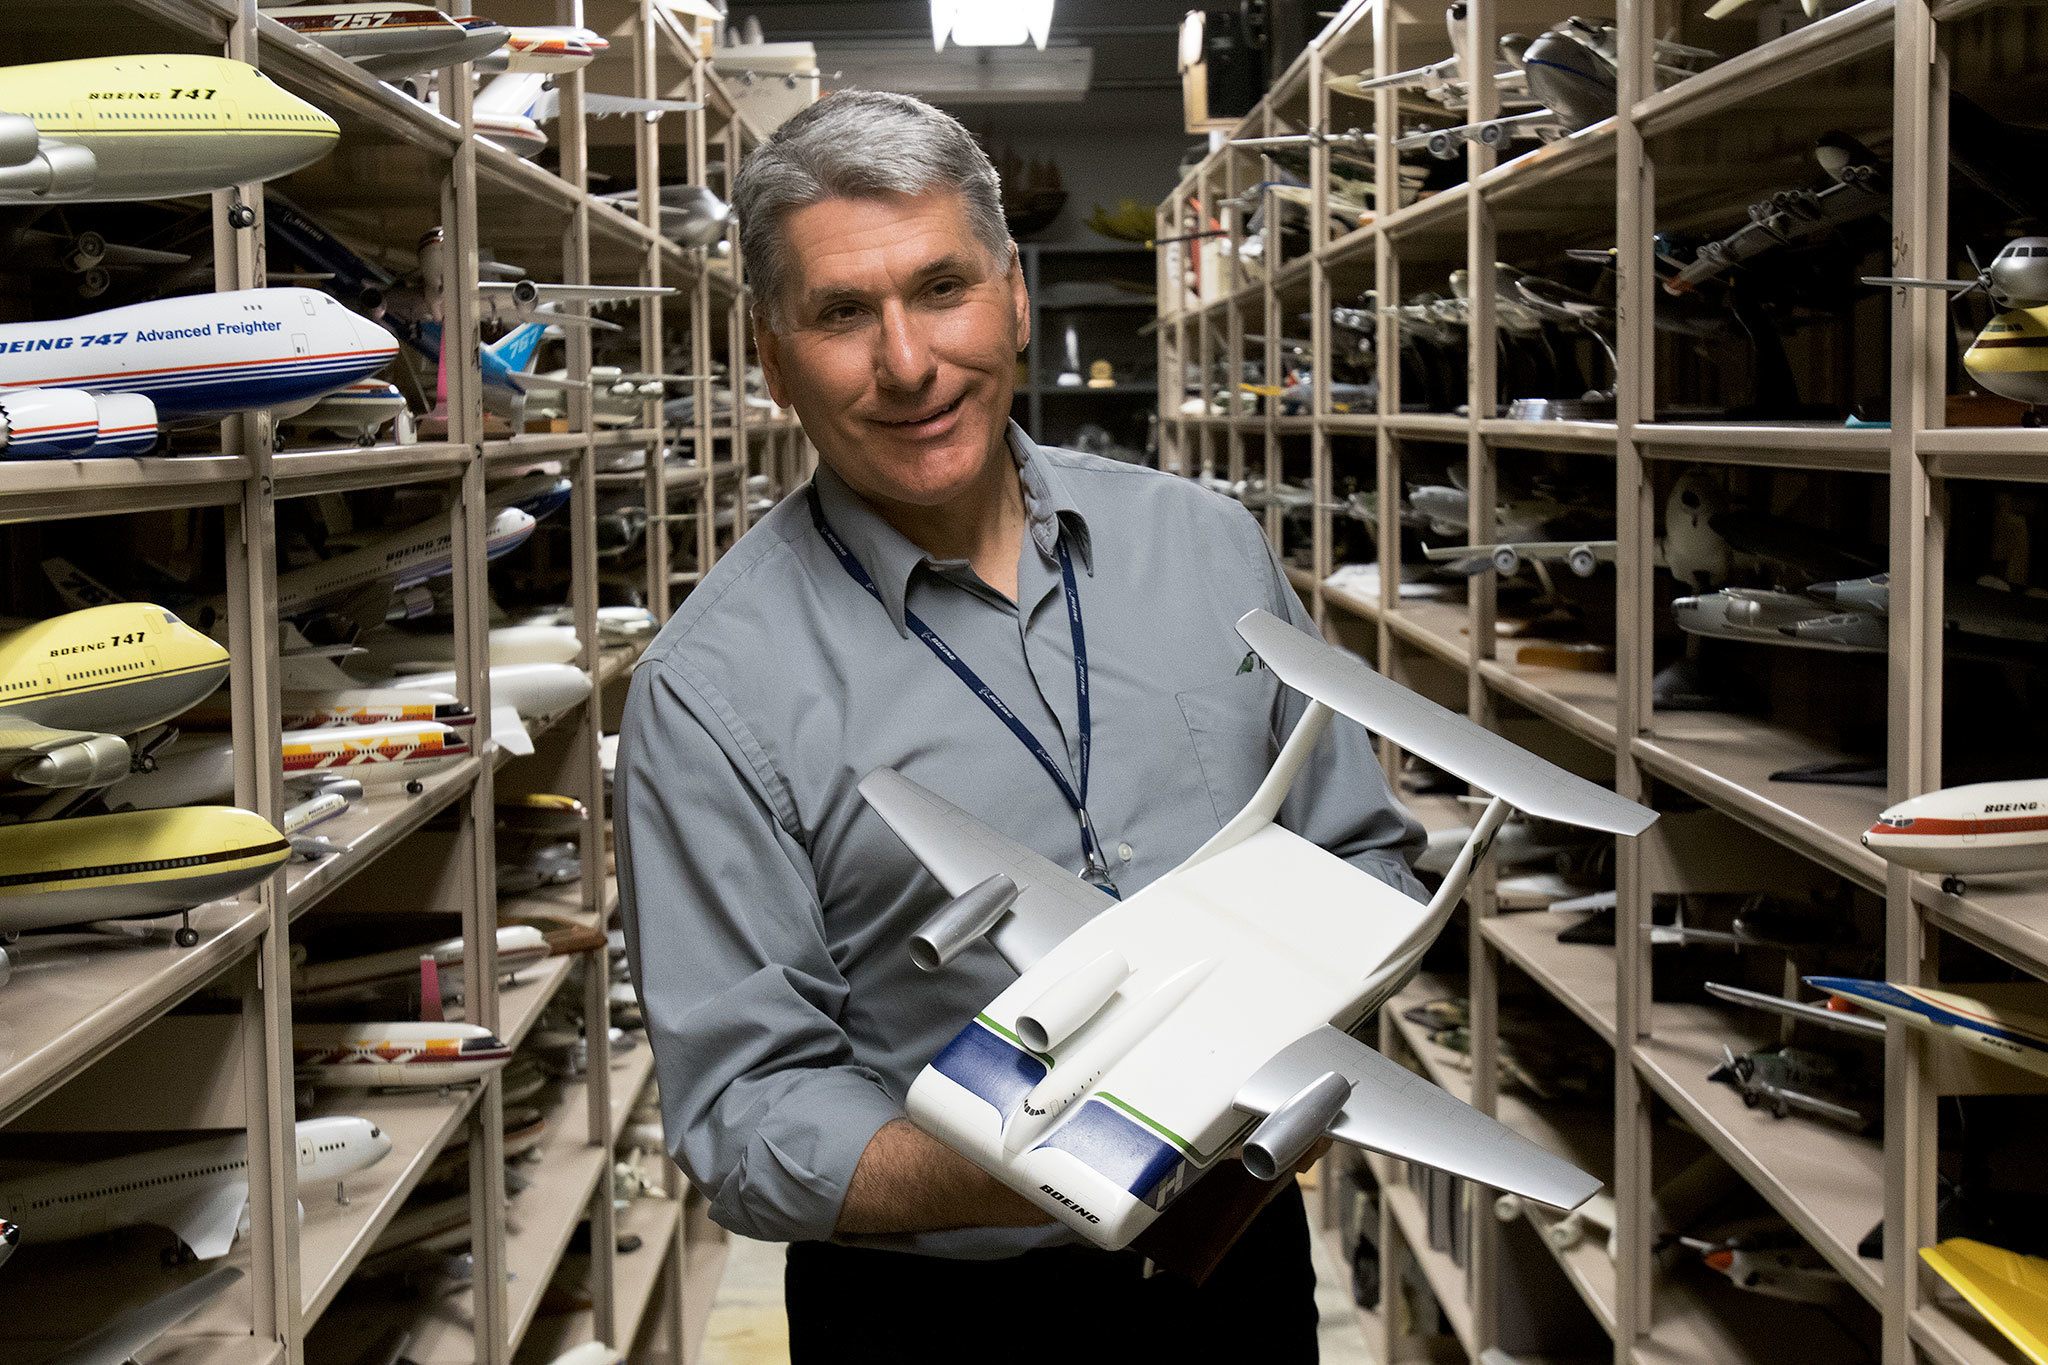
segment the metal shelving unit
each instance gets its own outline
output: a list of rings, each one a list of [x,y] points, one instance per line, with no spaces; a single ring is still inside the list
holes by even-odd
[[[1264,516],[1294,583],[1326,631],[1406,683],[1632,795],[1680,812],[1616,851],[1617,947],[1557,942],[1565,916],[1497,913],[1491,871],[1475,879],[1457,975],[1411,986],[1405,1005],[1456,992],[1470,999],[1469,1073],[1390,1007],[1381,1024],[1385,1047],[1481,1108],[1575,1156],[1608,1181],[1620,1208],[1616,1255],[1584,1242],[1533,1275],[1490,1212],[1471,1213],[1463,1263],[1442,1254],[1398,1165],[1377,1158],[1382,1303],[1362,1309],[1383,1360],[1478,1357],[1495,1344],[1512,1302],[1573,1287],[1620,1363],[1774,1359],[1794,1340],[1802,1357],[1990,1365],[2023,1357],[1922,1266],[1915,1252],[1935,1240],[1936,1096],[2022,1087],[1981,1068],[1959,1085],[1918,1037],[1894,1028],[1884,1043],[1883,1139],[1764,1114],[1705,1077],[1721,1054],[1781,1036],[1737,1011],[1652,1000],[1651,896],[1723,888],[1730,860],[1751,860],[1745,875],[1881,901],[1883,976],[1934,984],[1945,947],[1987,952],[2025,973],[2048,976],[2048,885],[2011,877],[1955,895],[1864,850],[1858,837],[1884,805],[1943,785],[1944,571],[1951,540],[1983,531],[1951,520],[1951,495],[1975,486],[2039,484],[2048,447],[2039,429],[1952,425],[1947,405],[1950,326],[1941,295],[1905,289],[1857,302],[1856,358],[1887,381],[1890,424],[1702,418],[1667,406],[1652,237],[1690,223],[1742,223],[1747,206],[1776,190],[1798,133],[1845,126],[1885,152],[1892,186],[1890,274],[1943,277],[1951,268],[1949,99],[1960,53],[2038,43],[2033,11],[2002,1],[1861,0],[1775,34],[1739,17],[1717,28],[1675,0],[1623,0],[1619,116],[1519,156],[1472,144],[1430,194],[1375,194],[1361,220],[1331,221],[1332,166],[1386,188],[1398,183],[1392,133],[1428,106],[1384,89],[1361,101],[1327,89],[1329,76],[1392,74],[1451,54],[1438,9],[1352,0],[1284,73],[1235,135],[1357,128],[1382,135],[1358,160],[1328,144],[1309,152],[1308,249],[1288,259],[1270,233],[1261,270],[1240,265],[1249,190],[1273,177],[1254,150],[1218,145],[1158,208],[1161,467],[1181,474],[1300,483],[1314,492],[1310,517]],[[1786,718],[1656,708],[1659,501],[1677,468],[1699,464],[1742,479],[1860,480],[1871,496],[1891,578],[1890,643],[1869,684],[1881,694],[1887,787],[1791,785],[1769,776],[1794,764],[1843,757],[1837,741]],[[1505,468],[1531,459],[1570,457],[1615,494],[1614,671],[1586,672],[1524,664],[1499,643],[1497,574],[1477,575],[1460,601],[1405,598],[1388,552],[1378,579],[1333,578],[1345,494],[1378,492],[1376,544],[1398,546],[1397,493],[1427,470],[1461,477],[1474,508],[1491,508]],[[1439,412],[1406,406],[1397,320],[1380,312],[1376,409],[1341,413],[1330,402],[1331,308],[1370,290],[1386,306],[1467,270],[1616,245],[1617,403],[1612,420],[1524,421],[1495,416],[1498,322],[1491,289],[1470,292],[1464,384]],[[1680,1132],[1718,1157],[1845,1278],[1852,1331],[1782,1321],[1771,1302],[1680,1274],[1651,1250],[1653,1203]],[[1614,1051],[1612,1111],[1589,1144],[1564,1133],[1557,1111],[1500,1086],[1499,997],[1507,977]],[[1314,405],[1287,417],[1237,387],[1242,361],[1280,372],[1271,339],[1304,312],[1313,354]],[[1490,54],[1502,32],[1537,33],[1574,13],[1568,4],[1472,0],[1462,50]],[[1651,80],[1651,40],[1674,36],[1724,53],[1706,72],[1660,89]],[[1449,1335],[1436,1335],[1400,1286],[1419,1276],[1442,1308]],[[1467,119],[1496,113],[1494,88],[1479,81]],[[1350,1177],[1341,1160],[1325,1165],[1321,1188],[1339,1192]],[[1858,1246],[1882,1219],[1884,1256],[1862,1257]],[[1421,799],[1425,823],[1466,820]],[[1221,237],[1171,243],[1220,224]]]
[[[425,227],[443,228],[451,280],[475,280],[482,251],[562,283],[670,283],[679,293],[640,312],[634,368],[697,375],[725,362],[736,401],[715,416],[711,380],[696,380],[697,422],[673,433],[654,402],[629,429],[599,429],[588,390],[572,390],[556,431],[508,433],[486,427],[477,354],[478,292],[453,284],[442,299],[450,347],[445,431],[412,444],[276,451],[267,415],[223,423],[217,452],[165,457],[0,464],[0,543],[68,527],[199,520],[194,570],[227,581],[236,803],[276,821],[287,802],[277,767],[279,513],[297,499],[412,490],[441,495],[454,541],[455,673],[477,720],[477,756],[406,789],[379,787],[322,830],[342,850],[317,862],[293,862],[249,894],[195,912],[196,949],[96,935],[26,942],[23,966],[0,994],[0,1124],[9,1138],[103,1111],[112,1129],[245,1131],[252,1165],[248,1228],[230,1257],[246,1277],[171,1334],[150,1359],[247,1365],[345,1358],[353,1334],[409,1325],[421,1362],[542,1360],[592,1338],[675,1365],[694,1358],[723,1245],[681,1173],[664,1161],[662,1189],[614,1214],[610,1170],[633,1107],[653,1092],[648,1047],[613,1056],[603,1028],[591,1032],[589,1065],[548,1112],[544,1157],[518,1195],[506,1193],[502,1077],[441,1092],[322,1093],[306,1112],[371,1116],[394,1141],[390,1156],[349,1183],[348,1202],[296,1185],[291,1127],[298,1111],[290,1048],[296,948],[309,929],[368,911],[417,910],[460,922],[468,956],[464,1015],[517,1046],[571,981],[581,980],[583,1017],[610,1019],[604,953],[551,958],[498,986],[494,935],[501,918],[532,913],[557,926],[604,927],[617,909],[598,740],[615,717],[638,646],[604,645],[596,620],[601,591],[634,593],[665,619],[675,602],[672,540],[700,573],[747,527],[746,497],[722,529],[713,513],[749,485],[779,495],[808,468],[800,431],[784,413],[747,413],[745,283],[740,261],[678,247],[659,233],[655,191],[664,173],[728,192],[731,166],[758,140],[703,59],[692,24],[655,0],[508,0],[491,13],[502,22],[588,25],[612,44],[587,70],[561,78],[553,170],[472,138],[469,68],[452,71],[439,113],[291,33],[247,0],[102,0],[21,16],[28,59],[174,50],[221,53],[247,62],[336,118],[343,135],[334,154],[277,185],[367,250],[403,261]],[[566,559],[590,698],[531,730],[538,751],[524,758],[489,743],[487,486],[536,468],[555,468],[571,482]],[[364,1309],[350,1279],[443,1151],[467,1147],[473,1289]],[[501,902],[495,894],[494,798],[537,790],[572,794],[589,809],[579,883]],[[31,1246],[7,1269],[16,1297],[0,1353],[55,1344],[49,1314],[75,1328],[174,1282],[107,1273],[56,1286],[68,1248]],[[266,284],[262,185],[213,196],[211,241],[219,290]],[[645,577],[600,584],[596,516],[625,498],[650,511]],[[705,110],[651,121],[585,117],[585,88],[702,99]],[[114,1080],[199,1020],[207,1024],[204,1055],[180,1056],[146,1097],[113,1091]],[[591,366],[591,338],[572,329],[565,343],[570,372]],[[584,1304],[566,1315],[542,1308],[544,1292],[559,1281]],[[641,189],[637,218],[595,196],[626,185]],[[227,210],[237,198],[260,214],[253,229],[230,227]],[[590,1249],[564,1255],[584,1224]]]

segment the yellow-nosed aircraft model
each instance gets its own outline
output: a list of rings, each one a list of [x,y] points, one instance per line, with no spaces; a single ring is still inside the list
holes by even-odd
[[[163,608],[147,603],[114,603],[67,613],[0,635],[0,778],[45,789],[102,786],[128,775],[133,760],[128,738],[165,723],[216,690],[228,676],[228,651]]]
[[[339,139],[339,128],[327,114],[287,92],[249,65],[222,57],[165,53],[0,67],[0,205],[130,201],[193,195],[288,174],[327,154]]]

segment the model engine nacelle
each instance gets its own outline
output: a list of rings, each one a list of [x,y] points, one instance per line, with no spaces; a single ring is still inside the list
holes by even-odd
[[[920,927],[910,940],[910,954],[917,967],[934,972],[954,959],[964,949],[987,934],[1016,901],[1021,891],[1012,879],[997,873],[946,903]]]
[[[158,432],[153,401],[139,394],[93,394],[77,389],[22,389],[0,393],[0,452],[16,459],[101,457],[140,454],[155,444]]]
[[[1060,979],[1039,996],[1017,1020],[1017,1035],[1024,1045],[1035,1052],[1050,1052],[1101,1011],[1132,971],[1123,955],[1112,949]]]
[[[9,167],[22,165],[35,157],[40,147],[41,137],[32,119],[19,114],[0,114],[0,166]]]
[[[538,287],[532,280],[522,279],[515,283],[512,290],[512,296],[515,307],[523,312],[531,312],[540,302],[540,292]]]
[[[131,765],[131,751],[125,740],[117,736],[96,735],[87,737],[22,762],[12,772],[13,779],[23,784],[47,788],[71,788],[108,785],[128,775]]]
[[[1566,565],[1576,575],[1583,578],[1592,576],[1598,568],[1598,556],[1590,546],[1578,545],[1566,553]]]
[[[1259,1181],[1272,1181],[1295,1169],[1312,1146],[1329,1132],[1350,1096],[1353,1084],[1337,1071],[1323,1073],[1276,1108],[1258,1126],[1243,1146],[1241,1159],[1247,1171]]]
[[[1503,545],[1495,548],[1490,557],[1493,568],[1501,575],[1512,575],[1518,571],[1522,562],[1520,553],[1512,546]]]
[[[97,159],[90,150],[76,145],[48,144],[37,148],[24,158],[0,166],[0,189],[42,195],[71,195],[87,191],[97,178]],[[0,142],[7,136],[0,132]]]

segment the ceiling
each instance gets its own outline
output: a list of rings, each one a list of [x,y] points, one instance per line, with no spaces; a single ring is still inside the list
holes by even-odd
[[[1181,109],[1176,57],[1178,25],[1191,0],[1057,0],[1049,45],[1082,45],[1093,49],[1093,71],[1088,95],[1077,102],[943,104],[977,133],[1003,140],[1046,134],[1180,135]],[[930,48],[930,9],[926,0],[729,0],[732,18],[758,17],[768,42],[811,41],[818,47],[820,68],[830,74],[834,43],[860,43],[883,39]],[[948,47],[946,56],[971,63],[976,52]]]

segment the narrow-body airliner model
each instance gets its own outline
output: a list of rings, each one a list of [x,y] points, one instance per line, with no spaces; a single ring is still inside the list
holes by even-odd
[[[151,54],[0,67],[0,135],[0,205],[133,201],[196,195],[289,174],[328,154],[339,140],[339,127],[327,114],[284,90],[252,66],[226,58],[191,54]]]
[[[412,947],[298,966],[294,968],[292,986],[296,995],[329,997],[408,978],[419,979],[422,958],[430,958],[435,964],[444,994],[454,991],[467,960],[463,939],[456,938]],[[544,931],[530,925],[501,926],[496,932],[497,972],[503,981],[551,955]]]
[[[1922,794],[1884,810],[1861,838],[1864,845],[1891,862],[1922,871],[1944,875],[1943,889],[1957,895],[1964,889],[1960,874],[1991,874],[2048,870],[2048,779],[1969,784]]]
[[[479,70],[489,72],[520,72],[559,75],[582,69],[610,47],[608,40],[590,28],[570,25],[514,25],[509,28],[506,41],[500,48],[476,63]]]
[[[468,758],[474,752],[468,727],[458,729],[434,719],[363,724],[339,724],[319,728],[282,731],[278,757],[284,781],[302,791],[314,791],[339,780],[368,786],[401,783],[411,786]],[[144,811],[162,811],[226,797],[234,787],[234,756],[231,740],[223,734],[182,741],[160,754],[153,770],[130,777],[110,790],[109,801]]]
[[[0,324],[0,452],[11,458],[57,458],[140,454],[156,443],[159,422],[207,421],[251,410],[297,410],[332,390],[374,373],[396,357],[398,344],[390,334],[315,289],[271,288],[196,295],[129,305],[68,320]]]
[[[290,856],[286,837],[260,815],[234,807],[181,806],[170,809],[120,812],[0,826],[0,936],[110,920],[154,918],[183,914],[206,902],[231,896],[263,879]],[[187,923],[176,935],[180,947],[195,946],[198,934]]]
[[[320,1088],[442,1087],[481,1078],[503,1067],[513,1051],[484,1026],[463,1023],[461,1022],[299,1023],[292,1030],[296,1073]]]
[[[337,4],[296,4],[268,9],[265,13],[292,31],[329,49],[378,79],[395,82],[433,70],[480,58],[502,47],[510,37],[509,29],[494,23],[457,21],[430,5],[393,0],[356,1]]]
[[[195,1260],[212,1260],[227,1255],[246,1220],[249,1191],[246,1133],[232,1133],[122,1157],[67,1165],[48,1172],[0,1181],[0,1216],[22,1221],[25,1245],[74,1240],[139,1225],[167,1227]],[[339,1185],[346,1177],[374,1165],[391,1150],[391,1139],[368,1118],[327,1116],[296,1123],[297,1181],[303,1191],[325,1184]]]
[[[52,788],[104,785],[128,774],[133,757],[127,738],[170,720],[216,691],[228,676],[229,652],[164,609],[147,603],[116,603],[69,612],[0,636],[0,772],[13,782]]]
[[[390,381],[372,377],[355,381],[320,397],[310,408],[284,418],[280,424],[288,429],[308,433],[335,432],[352,437],[360,447],[375,445],[379,432],[407,410],[408,404],[401,390]]]
[[[1235,1146],[1254,1179],[1280,1179],[1326,1136],[1569,1210],[1594,1195],[1601,1182],[1374,1052],[1351,1033],[1408,980],[1453,913],[1472,869],[1513,807],[1537,817],[1632,837],[1655,820],[1654,812],[1556,768],[1416,695],[1262,610],[1241,618],[1237,629],[1267,668],[1311,700],[1262,785],[1242,811],[1176,869],[1123,902],[984,825],[891,769],[868,774],[860,791],[953,897],[912,937],[912,959],[934,971],[985,935],[1021,974],[920,1073],[906,1099],[910,1118],[1093,1243],[1123,1247]],[[1274,822],[1285,796],[1331,719],[1340,713],[1494,796],[1427,907]]]

